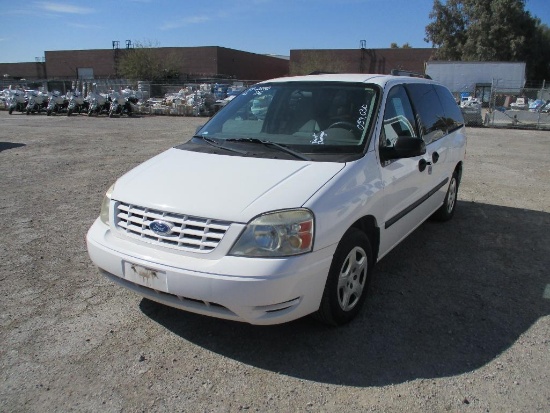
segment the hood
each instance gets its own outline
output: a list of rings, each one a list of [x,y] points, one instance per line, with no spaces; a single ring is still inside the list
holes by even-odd
[[[344,163],[301,161],[244,157],[199,153],[172,148],[133,169],[118,180],[112,195],[113,199],[132,204],[159,210],[202,217],[245,223],[255,216],[268,211],[302,206],[313,194],[344,167]]]

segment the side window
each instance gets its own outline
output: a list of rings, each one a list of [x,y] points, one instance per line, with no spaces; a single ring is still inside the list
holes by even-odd
[[[439,98],[433,85],[431,84],[414,83],[406,86],[409,92],[415,109],[419,117],[421,134],[426,145],[444,136],[447,132],[447,126],[445,120],[445,114]]]
[[[449,90],[444,87],[439,85],[434,85],[435,89],[442,105],[445,113],[445,121],[447,128],[447,132],[451,132],[456,129],[460,128],[464,123],[463,115],[459,107]]]
[[[401,136],[412,137],[418,137],[417,130],[415,125],[414,114],[406,90],[401,84],[392,88],[388,94],[384,111],[384,118],[382,131],[380,139],[380,143],[381,147],[389,148],[394,147],[396,139]]]

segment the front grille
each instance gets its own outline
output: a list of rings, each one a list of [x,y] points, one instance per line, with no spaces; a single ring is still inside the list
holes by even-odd
[[[172,248],[197,252],[209,252],[216,248],[230,226],[230,222],[171,213],[161,211],[128,204],[116,201],[115,208],[115,226],[129,236],[159,245]],[[152,231],[149,226],[154,220],[161,220],[173,225],[170,234],[160,235]]]

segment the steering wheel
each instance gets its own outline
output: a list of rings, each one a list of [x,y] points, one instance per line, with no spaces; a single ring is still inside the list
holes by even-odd
[[[357,127],[353,123],[345,121],[337,121],[329,126],[327,129],[336,128],[341,128],[346,129],[350,131],[352,131]]]

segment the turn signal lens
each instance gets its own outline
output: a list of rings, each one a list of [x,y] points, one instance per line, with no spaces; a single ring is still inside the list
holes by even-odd
[[[107,191],[103,199],[101,206],[100,216],[100,220],[106,225],[110,225],[110,207],[111,195],[114,189],[114,183]]]

